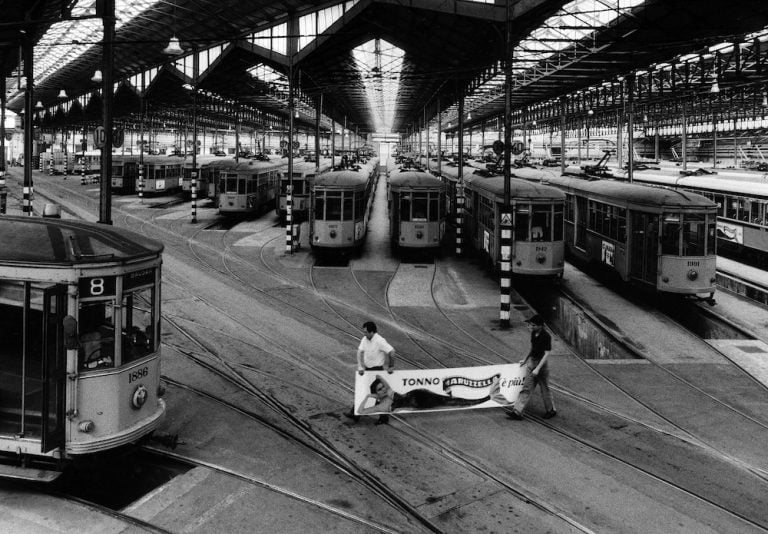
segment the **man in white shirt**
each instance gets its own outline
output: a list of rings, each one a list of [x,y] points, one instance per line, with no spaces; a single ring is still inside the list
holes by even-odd
[[[372,321],[368,321],[362,326],[365,333],[360,342],[357,352],[357,365],[358,373],[362,376],[366,370],[382,370],[386,369],[388,373],[392,373],[393,369],[395,350],[382,336],[377,333],[377,325]],[[375,424],[387,424],[389,420],[389,415],[382,414]],[[354,405],[351,411],[344,414],[356,422],[359,420],[359,416],[354,414]]]

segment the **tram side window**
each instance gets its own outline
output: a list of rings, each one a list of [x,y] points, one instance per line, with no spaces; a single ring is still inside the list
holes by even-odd
[[[112,167],[112,176],[115,177],[119,177],[123,175],[123,166],[121,165],[116,165]]]
[[[478,195],[479,204],[477,209],[478,213],[477,220],[487,229],[491,232],[495,232],[495,223],[494,212],[495,214],[494,204],[488,199]]]
[[[357,192],[354,193],[348,192],[343,195],[342,214],[342,220],[353,220],[355,216],[353,212],[354,205],[356,200],[360,200],[363,196]],[[362,217],[362,203],[357,201],[358,207],[357,217]]]
[[[712,194],[712,199],[717,205],[717,215],[722,217],[726,215],[725,214],[726,200],[724,196],[720,194]]]
[[[750,220],[753,224],[764,225],[765,223],[766,201],[752,200],[748,202],[750,208]]]
[[[154,352],[153,312],[154,308],[154,291],[150,288],[146,288],[123,294],[122,317],[122,365]]]
[[[114,346],[115,342],[113,305],[112,301],[80,302],[78,325],[80,346],[78,350],[78,355],[81,369],[89,369],[114,367]]]
[[[704,255],[705,251],[706,223],[706,214],[685,214],[683,218],[683,256],[697,256]]]
[[[575,196],[571,194],[567,194],[566,196],[564,216],[566,221],[575,222]]]
[[[664,214],[662,226],[662,255],[674,255],[676,256],[680,254],[680,214]]]
[[[707,255],[712,255],[716,254],[716,245],[717,241],[716,234],[716,218],[713,216],[709,216],[707,222],[707,240],[706,245],[707,251]]]
[[[554,241],[559,241],[563,240],[564,234],[564,207],[560,205],[556,205],[554,211],[553,238]]]
[[[439,221],[439,215],[442,211],[439,204],[441,199],[442,199],[442,195],[435,193],[429,193],[429,221]]]
[[[726,202],[726,210],[725,217],[731,219],[738,220],[738,199],[735,197],[725,196]]]

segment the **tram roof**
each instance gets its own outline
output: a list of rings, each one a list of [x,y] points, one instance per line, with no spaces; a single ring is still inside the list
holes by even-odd
[[[751,197],[768,198],[768,180],[762,175],[751,180],[741,179],[731,179],[714,175],[694,176],[671,176],[653,173],[635,172],[634,176],[635,180],[651,180],[655,183],[667,187],[675,187],[699,189],[723,194],[742,195]]]
[[[56,265],[107,264],[157,256],[161,253],[164,247],[162,243],[145,237],[133,232],[112,226],[81,221],[19,216],[0,216],[0,264]]]
[[[266,171],[284,168],[288,164],[277,161],[266,161],[254,159],[241,159],[238,161],[231,160],[231,164],[224,169],[225,171],[240,172]]]
[[[390,174],[389,183],[392,188],[402,187],[406,187],[430,189],[436,189],[443,188],[444,184],[441,180],[426,172],[411,170],[393,172]]]
[[[332,187],[348,187],[361,185],[368,182],[370,169],[366,169],[365,167],[361,167],[358,171],[348,169],[331,171],[321,174],[315,178],[315,186]]]
[[[597,196],[629,202],[634,204],[661,207],[702,208],[715,208],[716,204],[704,196],[683,190],[632,183],[610,179],[602,180],[587,180],[579,178],[562,176],[552,178],[547,182],[567,190],[578,191]]]
[[[556,187],[544,184],[520,179],[510,178],[510,198],[532,198],[544,200],[565,200],[565,193]],[[485,191],[501,197],[504,193],[504,176],[498,176],[486,177],[476,174],[466,180],[468,188],[480,191]]]

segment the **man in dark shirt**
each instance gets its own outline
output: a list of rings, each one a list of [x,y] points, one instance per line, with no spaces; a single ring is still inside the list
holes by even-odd
[[[556,412],[549,386],[549,373],[547,363],[548,353],[551,349],[551,336],[544,328],[543,318],[539,315],[534,315],[528,322],[532,327],[530,353],[519,363],[526,371],[523,387],[512,409],[507,416],[511,419],[520,420],[530,399],[533,390],[537,384],[540,386],[546,413],[542,416],[547,419],[555,416]]]

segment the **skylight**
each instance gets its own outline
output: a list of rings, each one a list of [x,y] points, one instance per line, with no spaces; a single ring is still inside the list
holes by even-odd
[[[53,24],[43,37],[34,48],[34,78],[36,84],[41,84],[47,78],[79,57],[90,48],[101,41],[103,36],[103,21],[99,18],[68,21]],[[160,3],[158,0],[115,0],[116,30],[153,6]],[[95,15],[96,0],[85,0],[77,3],[72,10],[72,17]]]
[[[352,54],[363,81],[373,117],[374,126],[377,133],[390,133],[392,129],[403,61],[404,51],[388,42],[380,39],[374,39],[354,49]]]

